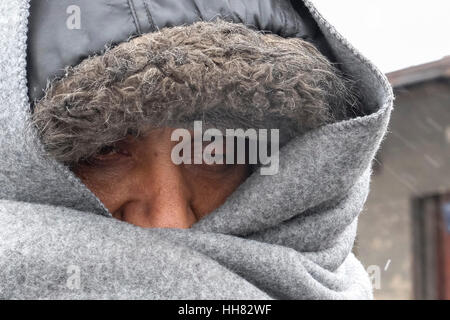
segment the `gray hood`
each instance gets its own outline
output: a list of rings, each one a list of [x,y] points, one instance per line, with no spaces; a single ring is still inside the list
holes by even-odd
[[[122,42],[133,36],[156,31],[166,27],[185,25],[198,21],[211,21],[219,17],[229,22],[242,23],[257,29],[274,33],[284,37],[297,37],[311,42],[333,61],[333,56],[321,32],[301,2],[295,3],[296,8],[287,0],[236,0],[232,1],[202,0],[117,0],[99,1],[81,0],[39,1],[31,1],[31,16],[29,20],[27,66],[28,71],[29,93],[31,100],[42,98],[47,81],[63,76],[65,67],[75,65],[90,55],[101,53],[108,46]],[[72,24],[66,13],[76,14],[78,9],[80,14],[79,26]]]
[[[144,229],[113,219],[101,203],[68,168],[47,156],[30,121],[31,116],[27,82],[27,36],[29,5],[27,0],[0,1],[0,152],[0,298],[233,298],[267,299],[272,298],[305,299],[364,299],[373,297],[367,273],[351,252],[356,232],[357,217],[363,207],[369,188],[372,160],[385,134],[392,109],[393,94],[386,78],[329,25],[308,1],[292,1],[300,12],[293,18],[305,17],[314,20],[330,51],[344,71],[357,81],[366,115],[326,125],[294,138],[280,150],[280,172],[273,176],[252,175],[221,207],[195,224],[190,230]],[[73,286],[70,281],[78,271],[81,277]]]

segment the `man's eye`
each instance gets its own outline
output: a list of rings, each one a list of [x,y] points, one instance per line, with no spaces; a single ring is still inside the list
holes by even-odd
[[[198,166],[203,170],[212,172],[217,173],[227,172],[231,169],[235,167],[236,167],[236,165],[222,164],[215,164],[217,163],[209,164],[204,163],[200,165],[196,165]]]
[[[102,147],[91,159],[91,161],[96,162],[104,162],[112,160],[118,159],[124,156],[130,156],[130,154],[126,149],[118,147],[119,146],[113,145],[109,145]]]
[[[111,145],[107,146],[105,146],[101,148],[97,154],[100,155],[106,155],[116,152],[116,150],[115,146]]]

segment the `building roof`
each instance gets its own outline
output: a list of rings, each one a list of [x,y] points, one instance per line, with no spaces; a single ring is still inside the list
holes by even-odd
[[[392,72],[387,74],[388,79],[393,87],[398,87],[405,86],[427,81],[433,80],[439,78],[450,78],[450,56],[446,56],[440,60],[416,66],[409,67],[404,69]]]

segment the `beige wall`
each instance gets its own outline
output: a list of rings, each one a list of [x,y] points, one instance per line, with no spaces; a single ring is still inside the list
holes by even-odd
[[[355,251],[366,268],[372,265],[380,267],[380,288],[374,290],[375,298],[382,299],[413,299],[413,276],[412,271],[413,255],[411,209],[411,199],[428,194],[450,192],[450,79],[428,82],[396,90],[396,99],[388,134],[374,163],[375,171],[372,177],[370,193],[359,222],[358,236]],[[390,262],[386,271],[384,270],[389,259]]]

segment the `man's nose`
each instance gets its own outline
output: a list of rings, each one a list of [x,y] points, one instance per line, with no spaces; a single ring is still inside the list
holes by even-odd
[[[137,178],[139,181],[134,185],[138,185],[132,198],[135,201],[130,201],[124,206],[122,214],[122,219],[128,222],[142,227],[151,228],[190,228],[197,219],[191,207],[192,198],[192,194],[183,174],[182,166],[175,165],[171,160],[170,152],[152,152],[150,157],[146,157],[147,163],[143,164]]]

